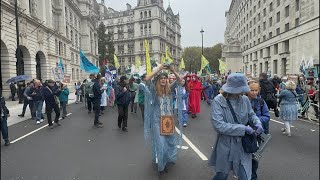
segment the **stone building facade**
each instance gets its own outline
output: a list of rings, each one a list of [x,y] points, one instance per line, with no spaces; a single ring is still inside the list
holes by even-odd
[[[299,74],[299,64],[304,60],[306,61],[313,60],[314,65],[319,65],[319,0],[232,0],[229,10],[225,13],[227,24],[225,32],[225,43],[223,47],[223,53],[228,67],[233,72],[238,71],[249,72],[256,77],[262,72],[267,72],[270,74],[277,74],[281,76],[289,74]]]
[[[133,8],[130,4],[126,4],[126,11],[117,11],[109,7],[108,9],[104,4],[103,0],[100,6],[100,19],[107,27],[107,33],[113,34],[113,40],[116,54],[122,69],[129,66],[134,63],[136,58],[140,58],[142,64],[145,64],[145,55],[144,40],[149,41],[149,48],[151,60],[160,62],[161,56],[164,52],[165,53],[167,46],[176,63],[180,62],[182,56],[181,37],[181,31],[180,18],[179,14],[174,14],[170,6],[165,10],[163,6],[163,0],[137,0],[137,6]]]
[[[25,74],[32,78],[36,78],[44,80],[53,78],[52,70],[62,58],[66,74],[71,74],[71,79],[70,84],[72,85],[77,81],[85,78],[88,75],[80,69],[80,60],[79,51],[81,48],[88,58],[93,64],[98,65],[98,41],[96,29],[97,25],[99,8],[98,3],[94,0],[18,0],[19,45],[22,56],[21,60],[22,65],[18,68],[16,55],[17,47],[16,30],[15,7],[15,0],[1,0],[1,79],[1,88],[6,95],[9,91],[9,87],[6,82],[10,77],[14,77],[18,74]]]

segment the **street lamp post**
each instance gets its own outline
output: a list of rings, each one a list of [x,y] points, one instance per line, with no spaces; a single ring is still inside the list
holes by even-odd
[[[202,37],[202,54],[200,55],[203,55],[203,35],[204,31],[202,27],[200,32]],[[202,56],[201,57],[202,59]],[[202,69],[202,71],[203,71],[203,70]],[[201,71],[201,73],[202,73],[202,72]]]
[[[203,35],[204,31],[202,27],[200,32],[202,36],[202,56],[203,54]]]

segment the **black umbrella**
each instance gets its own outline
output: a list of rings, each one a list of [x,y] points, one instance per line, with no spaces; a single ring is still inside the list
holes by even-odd
[[[30,79],[30,77],[26,75],[18,75],[20,76],[13,77],[7,80],[7,83],[13,83],[21,81],[24,81]]]

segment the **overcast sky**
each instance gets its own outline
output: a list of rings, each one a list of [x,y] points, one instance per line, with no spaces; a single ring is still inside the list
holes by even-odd
[[[225,11],[228,10],[231,0],[170,0],[170,4],[174,14],[180,13],[180,19],[182,39],[181,38],[182,47],[195,46],[201,46],[201,34],[200,32],[202,26],[204,31],[204,47],[214,46],[213,45],[224,41],[225,19]],[[105,4],[107,7],[111,7],[116,10],[126,10],[126,3],[131,4],[134,8],[137,4],[137,0],[105,0]],[[169,4],[169,0],[164,0],[164,4],[165,10]],[[97,0],[98,3],[102,0]]]

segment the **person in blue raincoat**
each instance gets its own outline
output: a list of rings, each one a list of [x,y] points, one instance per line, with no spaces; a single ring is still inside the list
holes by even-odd
[[[250,90],[247,94],[252,106],[252,108],[257,116],[260,120],[262,124],[264,131],[265,134],[269,134],[269,129],[270,113],[268,107],[266,103],[261,97],[259,94],[261,88],[260,87],[259,83],[255,82],[257,81],[253,81],[249,83]],[[259,163],[259,162],[253,159],[252,162],[252,173],[251,180],[256,180],[257,178],[257,171]]]
[[[160,71],[170,68],[162,63],[159,67],[155,68],[153,72],[146,76],[146,85],[144,90],[145,96],[145,113],[144,130],[145,140],[151,140],[152,150],[152,163],[157,166],[157,170],[161,173],[166,172],[169,164],[175,164],[177,157],[177,141],[175,135],[160,135],[160,119],[162,115],[173,115],[173,110],[170,104],[172,98],[171,93],[170,84],[168,78],[168,74],[161,72]],[[178,82],[181,82],[179,75],[175,71],[172,65],[169,70],[175,75]],[[178,111],[181,112],[180,110],[180,105],[178,105]]]
[[[260,121],[252,109],[250,101],[247,96],[241,95],[250,91],[246,78],[242,73],[233,73],[228,76],[227,81],[221,88],[223,92],[214,98],[213,103],[212,101],[211,121],[214,128],[217,133],[217,137],[209,163],[209,165],[214,166],[216,173],[212,180],[227,180],[229,172],[233,171],[236,176],[241,180],[247,180],[251,178],[252,166],[252,154],[244,152],[241,139],[246,133],[260,135],[263,131],[263,129]],[[231,111],[228,105],[227,101],[229,101],[235,112],[237,118],[240,124],[236,123],[233,118]],[[246,124],[250,123],[254,124],[256,130]]]

